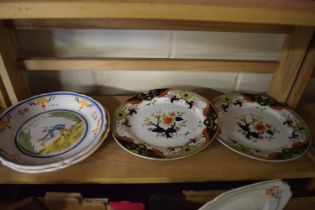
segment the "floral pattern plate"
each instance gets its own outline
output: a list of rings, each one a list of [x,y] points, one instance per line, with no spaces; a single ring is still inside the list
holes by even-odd
[[[220,120],[220,134],[217,136],[220,142],[229,148],[245,156],[259,160],[277,162],[289,161],[300,157],[305,154],[311,145],[311,139],[309,129],[305,123],[295,112],[285,105],[279,103],[269,97],[249,94],[225,94],[214,99],[215,108],[217,108]]]
[[[11,165],[17,167],[27,167],[38,168],[52,166],[56,167],[62,165],[73,157],[84,152],[89,146],[98,142],[105,132],[108,122],[104,108],[97,102],[91,98],[80,94],[69,92],[53,92],[32,97],[21,102],[16,105],[9,108],[0,116],[0,157],[4,165]]]
[[[229,191],[220,195],[215,199],[210,201],[200,208],[199,210],[245,210],[282,210],[290,199],[292,194],[289,185],[288,185],[280,180],[271,180],[273,181],[268,181],[245,186],[234,190]]]
[[[166,160],[180,158],[193,154],[205,148],[215,137],[217,133],[217,113],[215,109],[208,100],[192,92],[170,89],[157,89],[142,93],[131,98],[119,106],[114,113],[112,128],[112,134],[117,143],[124,149],[133,154],[146,158],[153,159]]]

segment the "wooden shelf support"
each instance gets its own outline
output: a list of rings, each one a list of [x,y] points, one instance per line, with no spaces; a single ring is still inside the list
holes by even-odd
[[[0,75],[4,86],[8,95],[11,104],[17,103],[18,101],[28,97],[30,94],[27,83],[24,78],[23,72],[19,70],[19,67],[17,61],[17,55],[15,43],[11,33],[4,25],[3,22],[0,22]],[[2,94],[5,93],[1,90]]]
[[[280,64],[278,69],[273,75],[272,80],[267,93],[274,98],[280,102],[285,103],[287,102],[291,89],[296,79],[309,45],[314,31],[314,29],[309,27],[296,27],[293,33],[289,34],[286,39],[283,48],[279,61]]]
[[[313,71],[315,67],[315,39],[314,36],[311,44],[305,57],[302,65],[299,71],[292,88],[288,98],[288,105],[294,108],[297,106],[303,93],[306,86],[307,86],[308,82],[312,75]]]

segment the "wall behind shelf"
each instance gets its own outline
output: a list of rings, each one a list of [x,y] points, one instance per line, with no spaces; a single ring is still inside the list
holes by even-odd
[[[277,60],[285,37],[283,34],[243,33],[208,32],[132,30],[83,30],[60,29],[56,30],[17,30],[17,36],[21,56],[49,56],[72,57],[132,57],[155,58],[174,58],[219,59],[264,60]],[[27,72],[30,82],[32,92],[37,93],[55,90],[67,90],[95,94],[119,94],[135,92],[147,89],[163,87],[187,87],[191,89],[200,91],[211,88],[221,91],[265,92],[271,80],[271,74],[206,72],[177,72],[173,71],[165,72],[152,71],[148,72],[137,71],[133,72],[123,71],[116,72],[112,71],[98,71],[60,72],[56,71],[44,73],[40,72]]]

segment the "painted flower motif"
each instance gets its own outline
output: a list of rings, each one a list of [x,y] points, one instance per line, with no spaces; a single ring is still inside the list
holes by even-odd
[[[127,111],[123,109],[122,109],[118,112],[117,117],[119,120],[126,119],[128,115]]]
[[[88,107],[93,107],[93,104],[88,104],[90,103],[86,100],[78,97],[75,97],[75,101],[77,101],[78,102],[80,106],[79,110],[80,112],[83,108]]]
[[[183,91],[179,91],[179,97],[180,95],[181,99],[186,100],[188,100],[192,98],[192,93],[187,92]]]
[[[171,125],[174,121],[174,118],[172,116],[168,116],[163,119],[163,123],[167,125]]]
[[[95,128],[96,129],[92,129],[94,130],[92,131],[95,137],[97,135],[101,129],[101,127],[100,118],[97,122],[97,124]]]
[[[11,129],[12,128],[11,123],[11,116],[9,115],[5,117],[0,121],[0,133],[7,129]]]
[[[239,128],[239,132],[244,135],[246,139],[251,140],[254,142],[257,142],[257,140],[266,140],[270,141],[276,137],[276,134],[280,133],[280,132],[276,127],[271,125],[270,123],[264,122],[262,116],[255,115],[253,114],[248,115],[250,116],[242,115],[235,118],[238,120],[237,124]]]
[[[302,133],[300,134],[305,134],[307,131],[306,125],[302,123],[297,123],[293,128],[295,132]]]
[[[148,131],[156,133],[156,136],[161,137],[172,138],[177,135],[177,134],[181,129],[182,127],[186,127],[186,122],[188,121],[183,119],[183,115],[186,113],[176,111],[170,112],[162,112],[162,110],[159,110],[152,113],[151,112],[151,117],[146,117],[144,120],[143,126],[146,127]]]
[[[22,109],[20,109],[17,111],[19,115],[25,115],[23,114],[27,112],[30,110],[26,107]]]
[[[80,110],[84,108],[84,107],[88,107],[89,104],[86,100],[82,99],[79,101],[80,107],[79,111]]]
[[[258,131],[263,132],[265,131],[267,126],[263,125],[265,124],[260,123],[255,125],[255,129]]]
[[[45,109],[46,105],[49,101],[49,99],[45,98],[41,98],[37,100],[36,103],[37,105],[44,109]]]
[[[232,103],[233,99],[233,97],[228,95],[224,95],[219,98],[219,99],[221,102],[229,104]]]
[[[269,196],[276,198],[280,198],[279,197],[281,193],[280,187],[278,186],[272,186],[268,188],[267,188],[265,192],[266,195]]]

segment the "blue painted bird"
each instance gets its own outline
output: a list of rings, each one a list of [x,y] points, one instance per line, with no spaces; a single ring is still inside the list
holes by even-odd
[[[46,129],[42,132],[47,132],[47,134],[42,138],[37,141],[40,142],[46,140],[48,138],[53,138],[54,136],[56,131],[60,133],[60,135],[64,135],[67,130],[65,126],[65,124],[58,124],[48,129]]]

